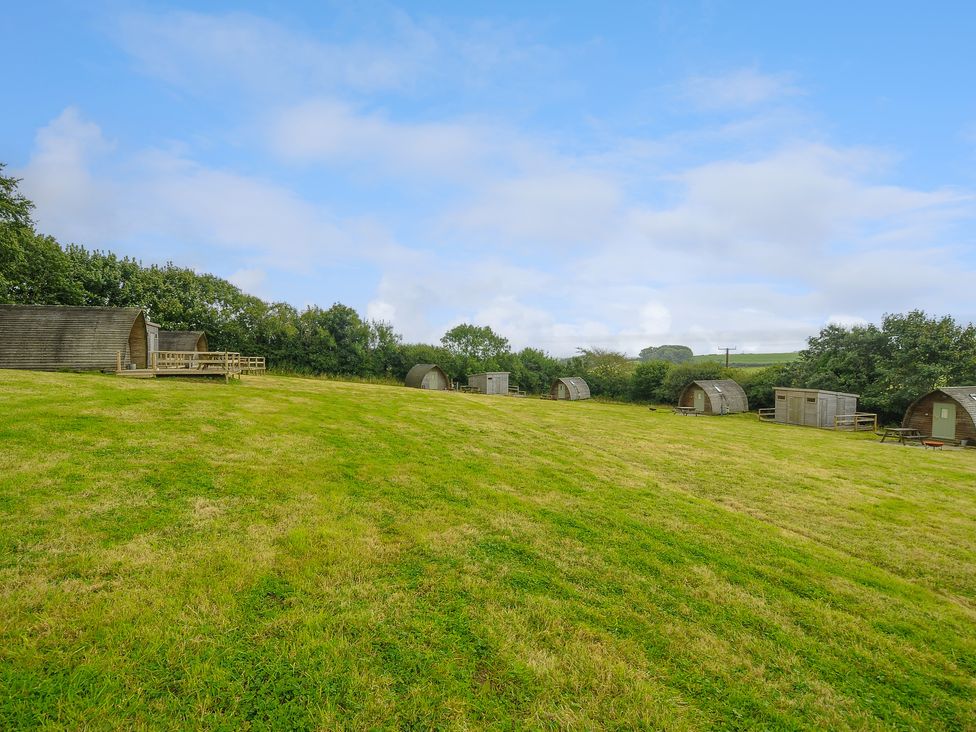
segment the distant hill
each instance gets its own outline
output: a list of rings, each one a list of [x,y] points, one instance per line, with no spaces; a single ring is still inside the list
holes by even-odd
[[[755,353],[751,354],[741,353],[731,353],[729,359],[731,367],[759,367],[791,362],[799,359],[799,352],[787,352],[785,353]],[[694,355],[691,362],[714,362],[725,363],[725,353],[717,354]]]

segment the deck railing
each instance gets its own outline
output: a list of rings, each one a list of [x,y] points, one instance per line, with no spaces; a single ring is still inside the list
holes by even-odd
[[[760,421],[769,422],[775,421],[775,408],[760,408],[758,411]]]
[[[878,431],[878,423],[877,414],[873,413],[857,413],[834,416],[834,429],[839,430],[862,431]]]
[[[241,356],[240,359],[241,372],[245,374],[251,374],[264,373],[266,370],[266,364],[265,357],[261,356]]]
[[[211,371],[222,373],[235,374],[241,372],[241,354],[236,352],[169,351],[156,351],[151,354],[150,369],[154,371],[188,370]]]
[[[242,356],[239,352],[182,351],[156,351],[151,353],[147,367],[143,369],[133,368],[132,364],[123,364],[121,351],[117,353],[116,371],[127,376],[150,378],[157,376],[178,376],[184,374],[188,376],[223,376],[227,378],[244,374],[264,373],[266,369],[265,356]]]

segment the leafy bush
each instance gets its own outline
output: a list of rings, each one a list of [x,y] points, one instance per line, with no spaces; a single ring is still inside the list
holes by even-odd
[[[664,400],[664,394],[662,388],[666,379],[675,367],[667,361],[658,360],[643,362],[637,365],[633,373],[631,385],[631,397],[634,401],[643,402],[659,402]]]

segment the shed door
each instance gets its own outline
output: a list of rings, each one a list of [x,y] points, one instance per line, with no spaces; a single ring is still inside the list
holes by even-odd
[[[704,391],[700,389],[696,389],[694,393],[694,408],[696,412],[705,412],[705,395]]]
[[[949,439],[955,439],[955,429],[956,405],[952,403],[937,403],[933,404],[933,413],[932,436],[936,438]]]
[[[495,390],[494,377],[490,376],[486,376],[486,387],[485,394],[496,394]]]
[[[803,424],[803,396],[788,396],[788,415],[787,422],[791,424]]]

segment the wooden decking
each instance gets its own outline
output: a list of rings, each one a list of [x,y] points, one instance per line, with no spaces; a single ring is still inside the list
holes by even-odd
[[[236,352],[166,351],[156,351],[151,354],[148,368],[142,369],[128,367],[124,369],[121,353],[117,353],[116,366],[116,374],[128,378],[152,378],[168,376],[194,377],[218,377],[226,380],[246,374],[263,373],[266,369],[265,358],[261,356],[244,356]]]

